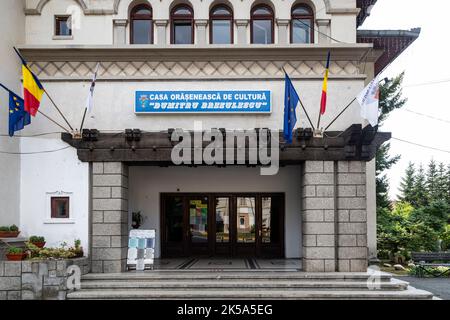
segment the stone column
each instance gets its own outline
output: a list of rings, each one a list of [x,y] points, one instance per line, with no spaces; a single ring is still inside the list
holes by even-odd
[[[279,44],[284,45],[288,43],[290,43],[290,38],[288,29],[290,21],[291,20],[285,19],[277,19],[278,31],[278,42]]]
[[[335,247],[335,184],[334,163],[330,161],[306,161],[303,169],[302,184],[302,219],[303,231],[302,235],[303,239],[303,270],[309,272],[336,272],[335,257],[336,252]]]
[[[316,22],[318,26],[318,43],[321,44],[326,44],[331,43],[330,34],[330,20],[328,19],[317,19]]]
[[[240,44],[246,44],[250,42],[251,41],[247,41],[247,29],[249,22],[249,20],[239,19],[237,20],[235,20],[235,21],[237,28],[237,43]]]
[[[168,20],[155,20],[154,22],[156,29],[157,38],[157,42],[156,44],[163,46],[167,45],[167,41],[166,37],[167,31],[166,29],[168,24]]]
[[[338,185],[337,192],[338,190],[339,236],[339,271],[344,272],[363,272],[367,271],[368,261],[367,234],[367,215],[366,192],[366,163],[359,161],[340,161],[338,164]]]
[[[118,162],[94,162],[92,170],[92,238],[91,242],[92,246],[92,273],[115,273],[125,271],[126,267],[128,228],[128,168],[125,164]]]
[[[114,29],[114,45],[125,45],[127,42],[127,35],[126,28],[128,24],[128,20],[126,19],[116,19],[113,21]]]
[[[196,28],[196,44],[198,44],[200,46],[204,46],[208,42],[207,39],[207,35],[206,28],[208,24],[208,20],[202,20],[204,19],[200,20],[196,20],[195,22]]]
[[[326,161],[305,161],[302,177],[302,205],[303,269],[308,272],[365,272],[367,268],[367,224],[365,183],[366,185],[365,163],[358,161],[342,161],[338,162]]]

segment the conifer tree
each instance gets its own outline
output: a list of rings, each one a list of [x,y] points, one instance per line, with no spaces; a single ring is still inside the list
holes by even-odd
[[[422,163],[419,167],[416,177],[414,185],[414,200],[412,204],[416,208],[427,205],[429,197],[426,186],[426,177],[424,169]]]
[[[447,199],[447,178],[446,173],[447,175],[446,168],[444,164],[444,163],[440,162],[438,166],[437,172],[436,193],[436,199],[433,200],[438,200],[448,202]]]
[[[409,162],[408,166],[405,172],[405,176],[403,177],[401,182],[400,185],[400,189],[401,195],[399,199],[400,200],[412,204],[414,200],[414,193],[415,175],[416,173],[414,164],[411,162]]]
[[[429,201],[433,201],[438,200],[438,171],[436,163],[434,159],[432,159],[429,164],[428,167],[426,175],[426,186],[428,193]]]

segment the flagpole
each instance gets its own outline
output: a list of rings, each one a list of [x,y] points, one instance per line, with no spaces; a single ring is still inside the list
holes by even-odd
[[[310,124],[312,129],[315,130],[314,125],[313,125],[308,113],[301,100],[300,98],[299,100],[300,104]],[[287,76],[288,74],[283,66],[282,69]]]
[[[71,130],[73,131],[73,128],[68,121],[56,104],[45,88],[42,88],[44,92],[47,96],[53,105],[57,110]],[[34,74],[27,64],[26,61],[17,49],[18,48],[14,47],[13,48],[22,61],[22,64],[26,67],[28,71],[34,75]]]
[[[324,130],[325,131],[342,115],[353,103],[354,102],[355,102],[357,98],[355,97],[342,111],[338,114]]]
[[[39,110],[37,112],[46,118],[53,123],[61,128],[65,131],[69,133],[71,132],[65,128],[54,120],[52,119],[48,116]]]
[[[84,125],[85,119],[87,112],[87,108],[85,108],[81,124],[80,128],[80,132],[81,134]]]
[[[52,122],[61,128],[65,131],[69,133],[70,133],[69,130],[68,130],[61,125],[59,123],[52,119],[50,117],[38,110],[38,113],[42,114],[42,115],[50,121]],[[13,93],[13,91],[8,88],[1,83],[0,82],[0,87],[1,87],[7,91]]]

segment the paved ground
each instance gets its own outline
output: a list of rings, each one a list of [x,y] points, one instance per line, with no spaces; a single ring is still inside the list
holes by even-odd
[[[450,300],[450,278],[421,278],[406,276],[398,276],[394,275],[395,278],[405,281],[410,283],[410,285],[418,289],[426,290],[427,291],[432,292],[435,296],[445,300]]]

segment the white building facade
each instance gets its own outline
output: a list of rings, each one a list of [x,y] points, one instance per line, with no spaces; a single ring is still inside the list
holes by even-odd
[[[193,164],[176,166],[171,159],[173,129],[182,129],[190,133],[220,128],[225,132],[266,128],[277,133],[283,130],[285,91],[284,69],[290,76],[315,127],[317,122],[327,54],[331,52],[327,110],[320,120],[324,129],[348,103],[391,61],[419,35],[414,31],[388,34],[357,30],[375,1],[336,0],[274,1],[148,0],[28,0],[7,2],[8,9],[0,12],[3,31],[1,57],[7,68],[1,71],[1,81],[20,94],[20,62],[12,50],[13,45],[18,48],[72,126],[71,130],[45,95],[40,110],[69,130],[68,134],[40,114],[16,138],[0,137],[1,154],[0,225],[18,224],[24,236],[43,235],[50,247],[79,238],[92,260],[92,272],[119,272],[125,270],[126,252],[133,211],[143,215],[142,229],[156,229],[156,257],[191,256],[247,256],[302,258],[304,271],[366,271],[369,258],[376,256],[375,170],[374,159],[376,148],[390,136],[376,131],[360,116],[360,109],[356,102],[327,129],[324,137],[311,137],[308,130],[311,126],[304,111],[297,106],[297,124],[293,144],[287,144],[280,133],[280,169],[276,175],[260,175],[260,164],[224,165]],[[211,93],[267,93],[269,110],[249,110],[249,103],[235,113],[223,107],[200,110],[189,109],[186,104],[141,104],[143,95],[148,103],[158,103],[155,93],[163,94],[168,92],[188,94]],[[82,137],[74,135],[80,128],[93,73],[98,63],[99,67],[92,112],[87,114]],[[1,123],[7,124],[7,109],[0,112]],[[2,105],[8,102],[6,93],[1,93]],[[392,51],[389,43],[401,44]],[[251,95],[245,98],[254,103]]]

